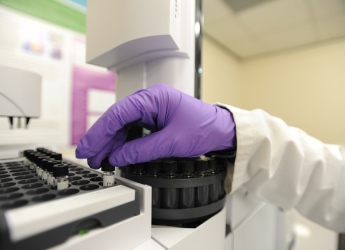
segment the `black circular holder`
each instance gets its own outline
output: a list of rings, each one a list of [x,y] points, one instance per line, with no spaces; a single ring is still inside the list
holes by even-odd
[[[162,159],[149,162],[130,165],[120,169],[123,177],[142,184],[150,185],[152,188],[152,217],[153,223],[169,225],[186,224],[201,221],[211,216],[221,210],[225,204],[225,191],[223,185],[226,174],[227,159],[223,158],[210,157],[202,160],[198,158],[176,158]]]

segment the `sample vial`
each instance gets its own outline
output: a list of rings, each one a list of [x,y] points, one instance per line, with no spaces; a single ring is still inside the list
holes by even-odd
[[[114,186],[115,184],[115,166],[112,166],[107,160],[103,160],[101,164],[101,169],[103,172],[103,186],[105,187],[110,186]]]
[[[25,166],[30,168],[31,170],[31,161],[29,159],[30,155],[29,157],[30,154],[36,152],[33,150],[24,150],[23,152],[23,156],[26,157],[27,161],[25,161]]]
[[[185,188],[181,188],[180,191],[180,208],[191,208],[195,206],[195,188],[193,187],[189,187]],[[194,170],[195,170],[193,161],[184,161],[180,163],[180,167],[182,174],[182,178],[184,178],[189,179],[194,177]]]
[[[51,160],[48,158],[46,158],[42,160],[41,163],[42,172],[42,176],[41,176],[43,181],[46,182],[47,182],[48,174],[47,170],[48,164],[48,162]]]
[[[179,192],[178,188],[162,188],[162,200],[161,204],[163,208],[168,209],[177,209],[179,206]],[[164,161],[162,164],[162,173],[163,171],[162,177],[171,179],[176,177],[177,166],[177,162],[175,161]]]
[[[226,171],[228,163],[226,158],[219,158],[216,160],[217,164],[217,171],[218,173],[224,171]],[[225,193],[224,184],[224,180],[218,182],[218,198],[220,199],[224,197]]]
[[[41,179],[42,178],[43,170],[41,166],[42,162],[43,159],[44,161],[44,159],[43,155],[39,154],[35,159],[36,169],[37,176]]]
[[[35,168],[36,167],[34,161],[34,159],[35,151],[31,152],[28,152],[26,157],[29,161],[29,164],[28,165],[30,169],[36,171]]]
[[[202,186],[196,187],[196,192],[195,197],[196,195],[195,202],[197,207],[207,205],[209,201],[209,185],[206,185]],[[196,176],[196,177],[201,178],[207,176],[208,162],[207,160],[198,160],[195,162]]]
[[[218,183],[214,183],[209,185],[209,199],[210,203],[212,203],[218,201],[219,193],[219,185]],[[215,160],[213,159],[211,159],[207,162],[209,162],[208,175],[211,176],[216,174],[216,165],[217,165]]]
[[[61,163],[59,161],[55,161],[51,160],[47,162],[47,185],[51,186],[55,186],[55,178],[53,174],[53,168],[56,164],[57,165]]]
[[[153,178],[157,178],[159,174],[161,166],[161,162],[157,160],[155,161],[147,162],[146,167],[147,176]],[[153,187],[152,185],[152,207],[155,208],[160,208],[161,204],[161,189],[157,187]]]
[[[55,183],[57,188],[57,190],[63,190],[68,188],[69,187],[68,172],[68,164],[57,164],[53,166],[53,175],[55,179]]]

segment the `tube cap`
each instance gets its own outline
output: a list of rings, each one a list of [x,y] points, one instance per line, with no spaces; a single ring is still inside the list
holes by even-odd
[[[181,163],[180,161],[181,171],[186,173],[187,172],[192,173],[190,172],[194,172],[194,162],[192,161],[182,161]]]
[[[53,168],[56,164],[57,165],[61,164],[61,162],[53,160],[49,160],[47,163],[47,169],[45,169],[49,172],[53,172]]]
[[[23,154],[27,159],[30,152],[31,153],[36,152],[33,150],[25,150],[24,149]]]
[[[216,166],[217,164],[215,160],[216,159],[211,159],[208,161],[209,165],[208,163],[209,169],[214,170],[216,170]]]
[[[208,161],[206,160],[197,160],[195,163],[195,167],[197,171],[203,171],[207,170],[208,166]]]
[[[43,153],[47,151],[47,149],[42,147],[40,147],[36,148],[37,153],[38,152],[42,152]]]
[[[156,161],[151,161],[146,164],[146,170],[148,174],[156,175],[157,174],[160,172],[161,165],[161,161],[154,160]]]
[[[52,159],[48,158],[44,158],[41,162],[41,167],[43,170],[47,170],[49,161]]]
[[[57,160],[62,161],[62,154],[60,153],[53,153],[55,152],[51,153],[50,152],[49,156],[54,159]]]
[[[162,172],[167,173],[175,173],[177,170],[177,162],[175,161],[163,161],[162,166]]]
[[[101,170],[104,171],[113,171],[115,170],[115,166],[113,166],[107,161],[109,160],[103,160],[101,163]]]
[[[53,166],[53,175],[54,177],[58,177],[67,176],[68,174],[68,164],[57,164]]]

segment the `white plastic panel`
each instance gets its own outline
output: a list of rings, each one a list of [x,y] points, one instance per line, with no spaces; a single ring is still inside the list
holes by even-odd
[[[234,193],[229,197],[227,197],[231,199],[231,202],[229,199],[227,202],[227,207],[230,211],[227,215],[227,220],[228,224],[230,222],[233,229],[239,226],[248,217],[250,213],[254,211],[262,202],[250,195],[244,187],[241,187]]]
[[[188,55],[188,57],[181,57],[171,54],[169,55],[160,51],[159,52],[158,58],[146,56],[145,58],[145,62],[137,63],[135,65],[131,65],[127,62],[123,63],[120,70],[118,67],[111,67],[110,69],[117,72],[118,76],[117,89],[117,100],[120,100],[124,97],[138,90],[149,87],[158,83],[165,83],[189,95],[194,96],[195,52],[195,36],[194,32],[195,14],[195,1],[185,1],[181,2],[177,1],[178,5],[180,4],[181,14],[180,18],[183,24],[183,29],[181,29],[181,45],[183,49]],[[107,54],[111,55],[111,51]]]
[[[233,250],[233,235],[232,233],[228,235],[227,235],[225,239],[225,241],[224,250]]]
[[[167,249],[163,247],[155,241],[151,239],[151,240],[148,241],[136,248],[133,250],[163,250]]]
[[[117,177],[117,182],[130,188],[135,189],[139,192],[140,206],[140,214],[114,224],[105,228],[100,228],[94,229],[82,236],[78,235],[73,236],[66,242],[49,249],[51,250],[73,250],[77,249],[90,250],[107,250],[111,249],[132,250],[146,243],[156,246],[158,245],[152,242],[151,243],[151,187],[146,185],[139,184],[121,177]],[[159,248],[151,248],[154,249],[161,249]]]
[[[281,250],[281,248],[277,248],[277,239],[280,237],[277,237],[277,208],[273,206],[269,205],[264,205],[261,209],[251,216],[249,220],[247,220],[233,232],[233,241],[234,250],[251,250],[255,249],[274,250]]]
[[[135,200],[135,190],[119,185],[111,189],[105,189],[81,195],[70,197],[60,200],[52,201],[26,207],[14,209],[5,212],[5,217],[10,229],[10,236],[13,241],[18,241],[65,224],[71,221],[80,219],[106,210],[129,202]]]
[[[185,46],[184,37],[184,30],[190,27],[183,22],[181,11],[181,0],[172,0],[168,1],[154,0],[139,1],[133,0],[115,0],[111,1],[103,0],[90,0],[88,3],[87,28],[87,62],[109,68],[122,69],[138,63],[147,61],[164,56],[177,56],[188,57]]]
[[[152,229],[152,238],[167,249],[176,250],[188,250],[192,249],[205,250],[223,250],[225,242],[225,209],[222,210],[195,229],[182,228],[174,227],[154,226]]]

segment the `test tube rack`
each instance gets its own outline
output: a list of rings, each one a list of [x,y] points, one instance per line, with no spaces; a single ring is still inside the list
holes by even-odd
[[[152,219],[154,224],[159,224],[172,225],[193,223],[207,219],[222,209],[225,204],[224,180],[226,175],[228,162],[227,158],[213,157],[206,158],[177,158],[161,159],[154,161],[130,165],[121,169],[121,175],[126,178],[142,184],[150,185],[152,188]]]
[[[140,206],[137,191],[122,185],[116,184],[110,187],[104,187],[102,181],[102,173],[98,171],[62,159],[63,164],[68,164],[68,172],[69,185],[67,189],[57,191],[56,186],[50,186],[36,174],[35,170],[29,167],[34,163],[24,157],[0,161],[0,249],[12,250],[29,249],[46,249],[64,242],[73,235],[79,234],[95,228],[105,228],[115,223],[140,214]],[[40,153],[48,158],[57,153],[47,150]]]

